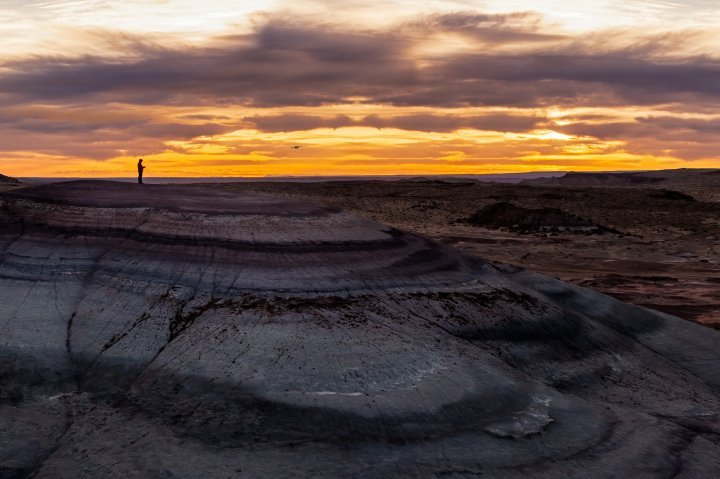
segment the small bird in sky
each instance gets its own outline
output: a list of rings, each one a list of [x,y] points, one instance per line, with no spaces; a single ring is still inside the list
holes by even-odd
[[[303,147],[300,145],[295,145],[293,146],[292,146],[289,148],[297,150]]]

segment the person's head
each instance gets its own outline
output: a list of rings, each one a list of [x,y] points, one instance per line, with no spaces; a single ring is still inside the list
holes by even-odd
[[[143,161],[143,159],[139,159],[139,163],[142,163]]]

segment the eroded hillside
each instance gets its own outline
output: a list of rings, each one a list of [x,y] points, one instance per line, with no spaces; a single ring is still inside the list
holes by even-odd
[[[24,189],[0,195],[0,292],[1,297],[0,376],[0,473],[5,477],[126,477],[441,477],[714,477],[720,474],[720,372],[719,333],[662,313],[655,313],[555,279],[465,255],[445,245],[331,208],[260,194],[193,187],[138,185],[103,182],[75,182]]]

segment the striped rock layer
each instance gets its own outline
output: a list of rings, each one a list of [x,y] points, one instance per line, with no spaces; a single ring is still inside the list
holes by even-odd
[[[377,477],[720,477],[720,333],[669,316],[635,307],[555,279],[469,257],[438,243],[330,208],[217,187],[137,185],[95,181],[80,181],[13,190],[0,198],[0,477],[74,478]]]

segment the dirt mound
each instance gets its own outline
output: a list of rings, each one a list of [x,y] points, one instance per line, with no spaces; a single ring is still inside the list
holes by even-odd
[[[526,234],[531,233],[560,233],[593,234],[620,233],[619,231],[596,224],[591,221],[557,208],[546,208],[534,209],[526,208],[507,202],[499,202],[487,206],[478,211],[465,221],[473,225],[496,229],[505,229]]]
[[[688,194],[679,191],[663,189],[656,193],[651,194],[650,197],[660,199],[678,201],[685,201],[694,202],[695,198]]]

